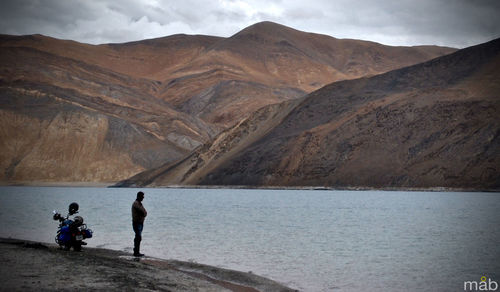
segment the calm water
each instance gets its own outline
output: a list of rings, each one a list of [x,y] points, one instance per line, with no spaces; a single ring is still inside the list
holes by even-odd
[[[192,261],[259,274],[304,291],[464,291],[464,281],[479,281],[483,275],[500,283],[500,193],[454,193],[342,191],[214,190],[169,189],[145,189],[146,196],[144,203],[148,213],[143,234],[142,251],[148,255],[169,259]],[[94,238],[87,240],[90,246],[130,251],[133,244],[130,209],[138,189],[0,187],[0,237],[12,237],[52,243],[58,223],[51,218],[53,209],[66,213],[69,203],[76,201],[80,206],[80,214],[94,233]]]

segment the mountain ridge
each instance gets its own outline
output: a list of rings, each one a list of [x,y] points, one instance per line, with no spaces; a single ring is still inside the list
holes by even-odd
[[[299,99],[306,94],[335,80],[371,75],[422,61],[454,51],[449,48],[431,48],[427,54],[422,54],[422,48],[396,48],[353,41],[347,43],[330,37],[302,32],[276,24],[261,23],[229,38],[202,36],[176,35],[149,40],[119,44],[92,45],[40,36],[0,36],[0,117],[4,122],[4,128],[0,133],[0,170],[0,182],[18,182],[34,180],[45,181],[118,181],[147,170],[184,159],[197,148],[210,142],[220,134],[266,106]],[[266,44],[260,45],[251,39],[241,44],[237,39],[252,29],[270,27],[274,30],[269,36],[254,34],[258,38],[271,38]],[[241,54],[246,48],[253,59]],[[335,68],[334,59],[343,65]],[[319,47],[323,48],[320,53],[314,53]],[[281,34],[288,38],[275,38]]]
[[[446,56],[372,77],[336,82],[310,94],[294,105],[285,118],[269,132],[260,133],[258,141],[243,142],[249,127],[235,127],[228,132],[239,133],[227,142],[243,140],[236,152],[232,153],[216,142],[192,155],[191,161],[184,161],[182,167],[171,168],[162,175],[157,172],[155,178],[149,181],[139,175],[123,184],[160,186],[169,184],[204,185],[238,185],[272,187],[295,186],[316,186],[340,188],[360,187],[367,188],[401,187],[422,189],[435,188],[498,190],[500,186],[499,162],[500,126],[497,117],[500,110],[499,92],[500,39],[461,50]],[[260,118],[255,117],[243,123],[257,125]],[[217,163],[218,155],[227,156]]]

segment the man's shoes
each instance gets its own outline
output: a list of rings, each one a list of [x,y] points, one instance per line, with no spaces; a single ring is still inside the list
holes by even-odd
[[[144,254],[140,253],[134,253],[133,255],[136,257],[141,257],[146,256]]]

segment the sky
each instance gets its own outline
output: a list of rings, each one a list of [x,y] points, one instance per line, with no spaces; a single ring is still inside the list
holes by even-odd
[[[0,0],[0,33],[14,35],[39,34],[93,44],[126,42],[159,37],[182,33],[187,34],[198,34],[229,37],[248,26],[261,21],[273,21],[303,31],[325,34],[338,38],[346,38],[368,40],[390,45],[439,45],[461,48],[485,42],[500,37],[500,0],[305,0],[134,0]]]

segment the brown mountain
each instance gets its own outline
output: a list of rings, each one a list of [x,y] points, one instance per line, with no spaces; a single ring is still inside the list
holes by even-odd
[[[453,52],[453,49],[433,46],[409,47],[390,47],[371,42],[355,40],[341,40],[328,36],[303,32],[271,22],[261,22],[247,28],[227,39],[222,39],[206,49],[202,53],[179,69],[167,71],[170,78],[160,94],[161,98],[176,106],[180,110],[197,116],[210,123],[214,123],[226,128],[235,124],[252,112],[263,106],[297,98],[332,82],[342,80],[377,74],[418,63]]]
[[[237,124],[257,110],[267,105],[296,100],[308,92],[334,81],[376,74],[434,58],[454,51],[454,49],[437,47],[391,47],[365,41],[341,40],[326,36],[301,32],[276,24],[267,22],[254,25],[229,38],[180,35],[122,44],[89,45],[37,35],[27,36],[0,36],[0,118],[2,122],[0,133],[0,181],[9,182],[44,181],[114,181],[185,158],[196,148],[211,141],[223,131]]]
[[[136,77],[141,73],[137,56],[122,54],[112,46],[92,46],[38,36],[17,37],[3,36],[1,40],[0,53],[1,76],[0,81],[0,118],[2,122],[0,153],[2,170],[0,177],[5,181],[115,181],[152,167],[182,158],[197,146],[208,141],[216,133],[213,127],[187,114],[178,111],[154,95],[158,87],[158,81]],[[151,59],[163,51],[146,41],[138,56]],[[119,62],[112,56],[119,56],[129,68],[128,74],[120,73]],[[163,40],[157,40],[160,48]]]
[[[128,180],[123,184],[150,185],[184,184],[221,185],[360,187],[377,188],[392,187],[419,188],[440,187],[478,189],[500,189],[500,66],[500,38],[488,43],[472,47],[423,63],[372,77],[333,83],[298,100],[264,108],[219,136],[213,144],[200,149],[185,160],[142,173]]]

